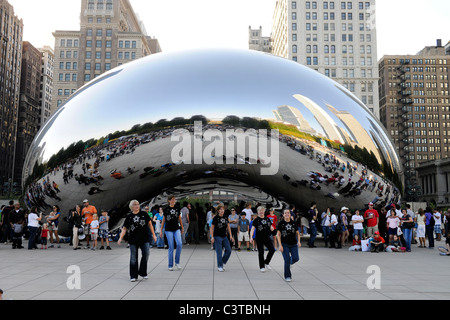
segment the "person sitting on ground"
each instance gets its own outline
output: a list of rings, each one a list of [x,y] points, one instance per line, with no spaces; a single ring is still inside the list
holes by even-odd
[[[392,240],[389,245],[386,249],[386,252],[405,252],[406,250],[406,248],[402,246],[401,242],[397,235],[394,235]]]
[[[120,179],[125,178],[121,175],[123,174],[119,171],[118,173],[117,170],[117,169],[113,170],[109,173],[111,173],[110,176],[116,179]]]
[[[446,248],[445,248],[441,246],[438,248],[440,252],[439,254],[443,256],[450,256],[450,231],[448,234],[447,232],[446,243]]]
[[[371,252],[380,252],[384,251],[384,245],[385,241],[383,237],[381,237],[379,232],[377,231],[376,231],[373,237],[369,239],[369,242],[371,246]]]
[[[361,240],[358,234],[355,234],[354,237],[353,241],[353,245],[349,248],[349,251],[361,251],[362,249],[361,244]]]

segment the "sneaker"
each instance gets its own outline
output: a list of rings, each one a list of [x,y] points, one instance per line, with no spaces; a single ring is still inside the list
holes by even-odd
[[[265,272],[265,268],[261,268],[260,270],[263,274]]]
[[[272,270],[271,266],[267,264],[266,263],[265,268],[268,270]]]
[[[237,251],[240,252],[241,252],[241,248],[238,248]]]
[[[224,272],[224,269],[221,267],[219,267],[218,270],[220,272]]]
[[[247,248],[247,251],[250,252],[252,250],[249,248]]]
[[[134,282],[138,279],[135,278],[130,279],[131,282]]]
[[[169,267],[168,269],[169,271],[173,271],[173,267]]]
[[[106,250],[112,250],[110,246],[108,246],[107,245]]]
[[[147,280],[148,278],[148,276],[143,276],[143,278],[142,276],[143,280]]]
[[[176,266],[177,270],[181,270],[182,269],[180,265],[179,264],[175,264],[175,268]]]
[[[104,246],[101,246],[99,249],[99,250],[103,250],[104,248]]]
[[[287,282],[291,282],[292,279],[288,277],[284,280]]]

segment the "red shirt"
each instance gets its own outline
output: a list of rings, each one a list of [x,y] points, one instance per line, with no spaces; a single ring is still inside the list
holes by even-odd
[[[277,223],[277,216],[275,214],[271,215],[270,214],[266,217],[268,218],[272,221],[272,225],[274,229],[276,229]]]
[[[371,217],[365,221],[367,221],[367,226],[369,227],[373,227],[377,225],[377,220],[379,216],[377,210],[373,209],[367,209],[364,214],[364,218]]]

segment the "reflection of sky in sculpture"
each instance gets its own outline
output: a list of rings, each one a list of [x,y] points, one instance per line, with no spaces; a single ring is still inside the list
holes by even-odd
[[[58,114],[59,119],[53,123],[51,127],[46,126],[46,136],[51,138],[42,157],[45,161],[53,154],[72,143],[75,136],[80,140],[97,139],[109,133],[130,129],[133,125],[178,117],[189,118],[194,115],[204,115],[210,119],[221,119],[228,115],[274,119],[273,110],[282,105],[288,105],[298,109],[312,128],[323,135],[325,134],[313,114],[293,95],[302,95],[313,101],[343,130],[352,136],[340,119],[326,107],[327,103],[339,111],[347,111],[356,117],[363,128],[370,132],[376,132],[377,144],[390,143],[382,126],[359,101],[342,86],[318,73],[297,63],[258,52],[226,50],[204,50],[152,55],[120,67],[120,73],[115,69],[95,79],[95,85],[89,88],[81,88],[84,92],[75,96],[64,105],[64,110]],[[393,162],[393,166],[398,169],[398,163]],[[394,151],[383,149],[383,153]],[[391,154],[388,158],[396,158]]]

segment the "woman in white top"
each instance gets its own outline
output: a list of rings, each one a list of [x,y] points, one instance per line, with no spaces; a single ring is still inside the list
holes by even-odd
[[[394,237],[394,235],[397,235],[397,229],[401,222],[400,218],[396,215],[396,213],[395,208],[392,208],[390,212],[390,216],[387,217],[387,226],[389,238],[389,242],[390,244]]]
[[[422,208],[420,208],[418,212],[418,215],[416,215],[416,221],[418,226],[416,232],[420,243],[419,248],[425,248],[426,246],[425,234],[426,228],[426,217]]]
[[[363,238],[363,224],[364,220],[363,216],[360,215],[360,210],[356,209],[358,210],[355,210],[355,214],[353,215],[351,221],[352,219],[353,229],[354,229],[353,236],[357,235],[359,236],[359,240],[362,240]]]
[[[28,228],[30,232],[30,235],[28,243],[28,250],[37,249],[37,247],[35,244],[36,235],[39,227],[39,223],[42,219],[42,213],[38,216],[36,207],[32,207],[30,212],[28,215]]]

